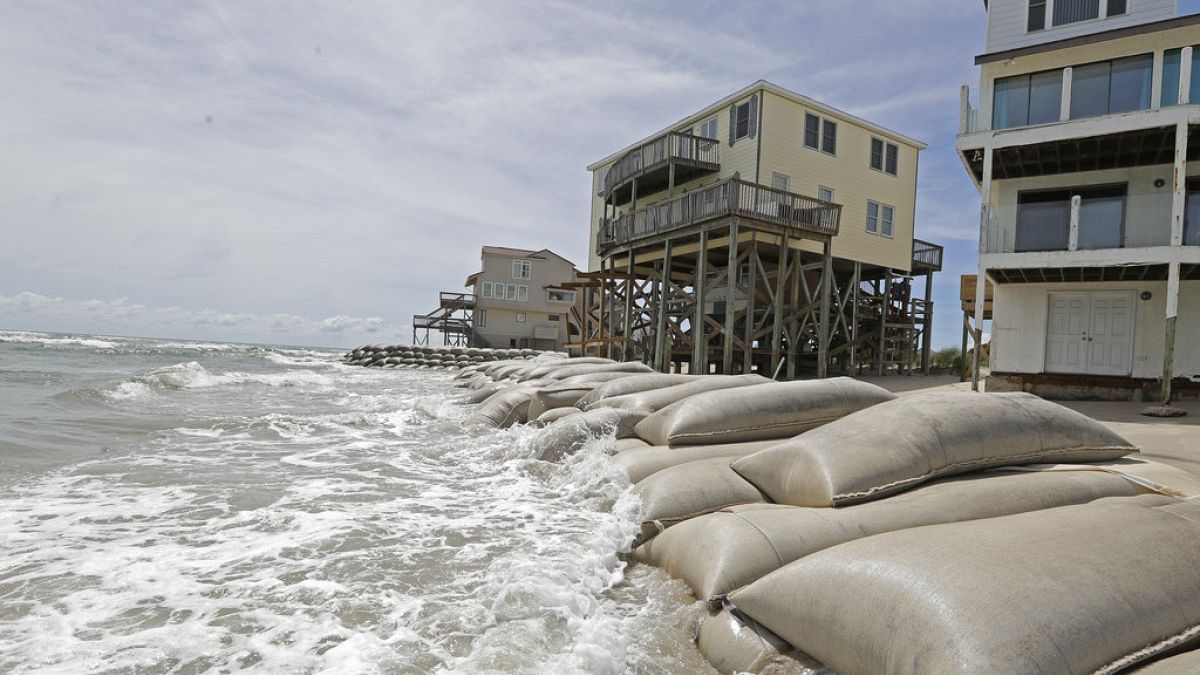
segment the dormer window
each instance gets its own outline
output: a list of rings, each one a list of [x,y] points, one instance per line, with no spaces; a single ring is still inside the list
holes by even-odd
[[[1028,13],[1027,32],[1042,31],[1045,27],[1046,0],[1030,0]]]

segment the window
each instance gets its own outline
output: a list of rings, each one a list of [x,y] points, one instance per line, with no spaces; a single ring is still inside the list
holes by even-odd
[[[823,201],[832,203],[834,200],[834,193],[833,189],[823,186],[818,186],[818,199]]]
[[[772,188],[784,191],[789,191],[790,177],[786,175],[776,172],[772,172]]]
[[[487,311],[483,309],[477,309],[474,314],[475,319],[477,327],[486,327],[487,323]]]
[[[1145,109],[1149,109],[1153,58],[1151,53],[1117,60],[1074,67],[1071,106],[1072,119]]]
[[[506,300],[515,301],[517,298],[517,284],[505,284],[505,289],[506,293],[505,298]]]
[[[1027,26],[1027,31],[1031,32],[1043,30],[1045,26],[1046,0],[1030,0],[1028,13]]]
[[[547,318],[548,318],[549,321],[554,322],[559,322],[560,320],[560,315],[556,314],[549,314]]]
[[[1053,25],[1057,26],[1099,18],[1100,0],[1056,0],[1053,4]]]
[[[749,137],[751,126],[751,104],[749,100],[734,107],[734,117],[732,125],[733,129],[733,140],[736,140]]]
[[[523,312],[516,312],[515,315],[515,323],[525,323],[527,320],[527,314]]]
[[[703,138],[712,139],[717,139],[717,117],[714,116],[701,123],[698,135]]]
[[[871,138],[871,150],[870,165],[872,169],[883,171],[891,175],[897,175],[898,153],[898,148],[895,144],[889,143],[877,138]]]
[[[1062,87],[1062,70],[1055,70],[1027,75],[998,79],[994,83],[993,112],[993,129],[1004,129],[1051,122],[1059,120],[1061,109]]]
[[[524,285],[517,285],[517,300],[520,302],[526,302],[528,299],[528,286]]]
[[[829,154],[836,155],[837,133],[837,124],[829,120],[822,120],[822,151]]]
[[[1107,7],[1106,16],[1109,17],[1126,14],[1127,8],[1127,0],[1107,0]]]
[[[889,238],[894,236],[894,207],[870,201],[869,200],[867,209],[866,232],[873,234],[878,234]]]
[[[820,118],[811,114],[805,114],[804,146],[814,149],[819,149],[820,131]]]
[[[482,289],[481,294],[484,299],[488,299],[492,298],[492,282],[488,281],[484,281],[482,284]]]
[[[575,303],[575,291],[568,291],[553,289],[548,289],[548,300],[558,302],[566,302]]]
[[[529,279],[531,275],[531,263],[527,260],[514,260],[512,264],[512,277],[515,279]]]
[[[595,188],[597,196],[602,196],[605,188],[607,177],[609,173],[610,167],[607,167],[596,172],[596,183]]]
[[[1165,50],[1162,70],[1161,95],[1161,106],[1166,107],[1178,105],[1181,49]],[[1193,104],[1200,103],[1200,47],[1196,49],[1198,55],[1194,56],[1191,65],[1191,85],[1189,95],[1189,103]]]
[[[1065,250],[1069,249],[1071,204],[1073,196],[1078,195],[1081,199],[1077,240],[1077,249],[1118,248],[1122,246],[1126,193],[1124,184],[1022,192],[1018,194],[1015,252]]]

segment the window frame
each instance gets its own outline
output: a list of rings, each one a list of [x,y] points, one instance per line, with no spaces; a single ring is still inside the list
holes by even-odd
[[[487,309],[476,309],[474,313],[475,321],[476,326],[482,328],[487,326]]]
[[[822,185],[818,185],[817,192],[819,200],[831,203],[835,203],[834,198],[835,192],[832,188]],[[822,191],[827,192],[829,196],[828,199],[822,197]]]
[[[514,319],[515,323],[527,323],[528,317],[526,312],[515,312]]]
[[[493,282],[489,281],[481,281],[480,294],[483,299],[491,299],[493,291]]]
[[[819,116],[806,112],[804,120],[803,143],[804,147],[819,151],[821,138],[821,119]],[[810,143],[810,134],[812,139]]]
[[[838,123],[822,117],[821,152],[833,156],[837,156],[837,147]],[[832,134],[828,133],[830,128],[832,128]]]
[[[879,229],[880,203],[876,202],[872,200],[868,200],[865,229],[868,234],[879,235]],[[876,215],[872,215],[872,209],[873,207]],[[871,226],[874,221],[874,227]]]
[[[560,302],[574,304],[576,300],[576,296],[575,291],[558,289],[547,289],[547,301],[552,302]],[[564,298],[557,298],[553,296],[556,294],[569,295],[570,299]]]
[[[894,206],[886,203],[868,200],[866,215],[865,231],[869,234],[890,239],[895,239],[895,216],[896,210]],[[876,227],[872,229],[872,221]],[[872,210],[876,213],[873,217]]]
[[[871,136],[869,165],[871,169],[893,176],[898,176],[898,145],[881,138]],[[876,152],[877,144],[879,149],[878,156]],[[877,155],[879,162],[877,167],[876,162]]]
[[[1091,0],[1095,2],[1095,16],[1090,16],[1082,18],[1059,21],[1057,16],[1059,8],[1063,6],[1056,2],[1048,5],[1048,8],[1054,10],[1049,12],[1050,27],[1056,28],[1073,25],[1089,21],[1093,21],[1106,18],[1104,11],[1107,5],[1107,2],[1102,3],[1101,0]],[[1090,0],[1082,0],[1086,2]]]
[[[516,284],[517,292],[517,302],[528,302],[528,286],[523,284]]]
[[[732,126],[734,130],[734,134],[733,139],[735,142],[750,137],[751,123],[751,108],[752,100],[749,99],[741,103],[735,104],[733,110],[734,118]],[[744,123],[745,128],[744,133],[741,132],[740,127]],[[744,109],[745,117],[744,122],[741,118]]]
[[[700,137],[715,141],[718,140],[718,117],[715,115],[700,123],[698,126],[699,131],[696,135]],[[705,135],[705,128],[711,124],[711,135]]]
[[[532,264],[530,260],[526,259],[514,259],[512,262],[512,279],[530,279],[532,271]]]
[[[771,185],[772,189],[779,190],[786,192],[790,191],[790,176],[777,172],[772,172],[772,181]],[[778,186],[779,179],[782,179],[783,187]]]
[[[1125,56],[1073,66],[1074,75],[1072,79],[1071,104],[1069,119],[1073,121],[1152,109],[1153,99],[1154,52],[1150,52]],[[1113,111],[1113,79],[1117,64],[1129,63],[1138,60],[1146,61],[1148,59],[1149,69],[1144,71],[1148,78],[1143,107],[1138,107]],[[1105,95],[1105,108],[1103,112],[1092,113],[1083,111],[1081,106],[1077,107],[1077,103],[1088,100],[1086,96],[1079,95],[1077,88],[1088,84],[1089,79],[1081,76],[1081,71],[1091,68],[1103,67],[1107,68]],[[1120,87],[1120,91],[1124,92],[1128,88]],[[1135,71],[1124,70],[1119,72],[1127,73]]]
[[[1029,0],[1027,5],[1026,26],[1026,33],[1040,32],[1046,29],[1046,19],[1048,4],[1048,0]],[[1037,25],[1035,28],[1035,10],[1037,13]]]

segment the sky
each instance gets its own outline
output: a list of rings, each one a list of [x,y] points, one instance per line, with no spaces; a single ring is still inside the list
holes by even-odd
[[[53,2],[5,0],[0,12],[0,328],[347,347],[409,340],[411,316],[435,309],[439,290],[460,290],[485,244],[552,250],[586,266],[591,179],[584,166],[761,78],[929,143],[920,163],[916,236],[946,245],[946,266],[935,282],[935,347],[959,344],[958,277],[975,267],[978,196],[953,149],[961,84],[978,85],[973,56],[982,51],[985,14],[978,0],[816,0],[765,2],[370,1]]]

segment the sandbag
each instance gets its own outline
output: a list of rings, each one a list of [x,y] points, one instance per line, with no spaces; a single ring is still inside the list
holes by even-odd
[[[771,501],[800,506],[837,506],[882,498],[938,477],[1000,466],[1039,463],[1081,463],[1113,460],[1138,450],[1110,429],[1080,413],[1024,392],[987,394],[952,392],[904,397],[862,410],[733,463],[735,470],[769,496]]]
[[[557,408],[545,411],[535,418],[530,413],[530,418],[540,427],[545,427],[559,420],[572,415],[582,413],[577,408],[571,407]]]
[[[785,382],[773,382],[696,394],[660,410],[638,424],[635,431],[639,437],[654,445],[674,445],[740,442],[764,439],[788,438],[841,418],[849,414],[897,397],[880,387],[846,377],[832,379]]]
[[[528,415],[530,419],[536,419],[544,412],[557,408],[571,407],[574,411],[578,412],[574,405],[582,396],[593,389],[597,385],[591,384],[578,384],[574,385],[552,385],[542,388],[535,392],[530,404]]]
[[[592,383],[598,386],[617,380],[632,377],[638,377],[639,373],[633,373],[617,371],[615,372],[610,372],[588,373],[570,376],[558,381],[564,384],[571,384]]]
[[[726,609],[704,619],[697,632],[697,644],[701,652],[715,669],[725,675],[736,673],[753,673],[757,675],[837,675],[812,657],[796,651],[782,639],[745,617],[738,617]]]
[[[770,382],[767,378],[754,374],[745,375],[712,375],[697,377],[690,381],[666,387],[618,396],[614,396],[589,405],[588,410],[604,407],[654,412],[685,398],[709,391],[754,385]]]
[[[602,409],[588,412],[578,411],[548,426],[532,439],[531,444],[535,456],[545,461],[556,461],[577,451],[590,439],[613,434],[618,439],[632,436],[634,425],[646,416],[646,412]]]
[[[484,402],[494,395],[500,392],[510,388],[515,385],[508,382],[489,382],[471,391],[468,395],[468,402],[478,404]]]
[[[842,675],[905,673],[987,673],[1000,671],[1012,675],[1063,673],[1115,673],[1200,636],[1200,503],[1145,494],[990,519],[901,530],[856,540],[807,556],[730,595],[730,601],[740,611]]]
[[[581,409],[585,409],[592,404],[613,397],[661,388],[687,382],[695,379],[700,376],[654,373],[632,374],[616,383],[609,383],[601,386],[581,399],[577,404]]]
[[[614,441],[614,448],[617,453],[627,450],[650,447],[645,441],[635,437],[631,437],[627,438],[618,439]]]
[[[675,524],[734,505],[761,502],[765,499],[760,491],[729,468],[729,459],[719,457],[681,464],[655,472],[635,485],[633,490],[641,500],[641,530],[633,545],[638,545]]]
[[[1114,474],[1092,470],[1028,472],[999,469],[933,482],[889,498],[833,509],[768,504],[733,507],[679,524],[635,550],[635,560],[660,567],[689,585],[699,599],[713,603],[726,593],[750,583],[784,565],[830,547],[867,536],[914,527],[995,517],[1087,502],[1106,497],[1135,496],[1141,491],[1133,482]]]
[[[596,357],[581,357],[564,360],[532,364],[527,370],[526,375],[531,379],[544,377],[550,373],[563,368],[591,364],[612,364],[619,363],[611,359]]]
[[[617,373],[640,374],[654,372],[649,366],[639,362],[614,362],[612,363],[582,364],[572,364],[551,370],[539,376],[545,379],[558,380],[585,375],[591,375],[605,373]]]
[[[518,423],[527,421],[528,408],[533,395],[537,390],[538,386],[531,386],[513,385],[489,397],[482,405],[466,418],[464,424],[468,426],[484,425],[500,428],[506,428]]]
[[[636,439],[642,443],[641,447],[630,448],[618,447],[618,451],[613,460],[615,465],[625,471],[632,483],[637,483],[657,472],[671,467],[704,459],[725,458],[730,462],[736,459],[753,453],[775,444],[776,440],[700,446],[684,446],[676,448],[665,446],[650,446],[640,439]]]

